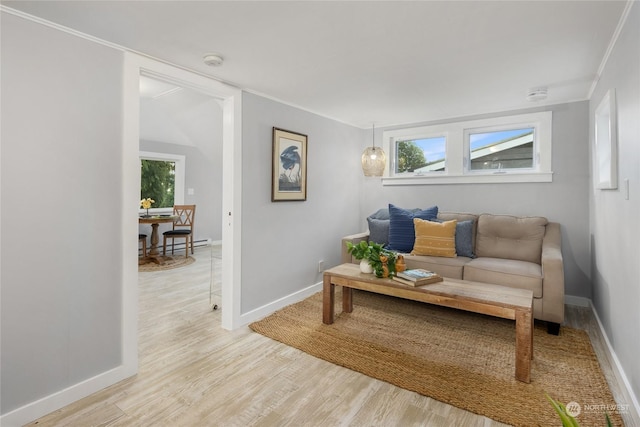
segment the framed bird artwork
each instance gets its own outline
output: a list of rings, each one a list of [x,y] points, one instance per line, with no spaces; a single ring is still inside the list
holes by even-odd
[[[307,196],[307,135],[302,134],[274,127],[273,128],[272,202],[281,201],[305,201]]]

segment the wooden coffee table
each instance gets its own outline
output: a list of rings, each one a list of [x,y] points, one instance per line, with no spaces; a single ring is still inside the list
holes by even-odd
[[[361,273],[358,264],[343,264],[323,272],[323,323],[332,324],[334,320],[335,286],[343,286],[343,298],[342,305],[343,311],[349,313],[353,311],[352,289],[356,289],[473,312],[508,319],[515,320],[516,333],[515,352],[515,379],[526,383],[530,383],[531,360],[533,356],[533,294],[531,290],[516,289],[497,285],[446,278],[441,282],[420,287],[412,287],[387,278],[378,278],[374,275]]]

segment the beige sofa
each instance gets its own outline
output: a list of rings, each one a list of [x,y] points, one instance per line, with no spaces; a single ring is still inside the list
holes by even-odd
[[[447,257],[404,254],[408,268],[422,268],[433,271],[445,277],[533,290],[534,299],[534,318],[547,322],[549,333],[558,334],[560,325],[564,319],[564,277],[560,225],[541,217],[520,217],[504,215],[438,212],[437,221],[457,220],[458,224],[466,220],[471,236],[472,256],[463,256]],[[347,252],[346,241],[354,243],[369,239],[370,231],[347,236],[342,239],[342,262],[358,262]],[[384,214],[381,219],[375,220],[384,223]],[[370,220],[370,229],[374,228]],[[376,235],[381,239],[377,230]]]

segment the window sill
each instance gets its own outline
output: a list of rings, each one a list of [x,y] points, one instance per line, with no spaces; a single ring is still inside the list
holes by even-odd
[[[535,183],[552,182],[553,172],[522,173],[506,172],[508,173],[486,174],[462,175],[442,175],[420,176],[405,176],[383,177],[381,182],[385,186],[416,185],[466,184],[522,183]]]

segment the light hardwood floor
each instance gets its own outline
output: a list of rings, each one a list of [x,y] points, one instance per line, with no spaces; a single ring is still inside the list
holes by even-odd
[[[196,248],[196,262],[187,267],[161,272],[139,273],[139,374],[28,424],[36,426],[341,426],[503,426],[497,422],[402,389],[321,360],[252,332],[246,327],[230,332],[220,328],[221,311],[211,309],[210,286],[213,282],[213,304],[220,304],[220,247]],[[607,376],[612,378],[611,370],[602,352],[603,345],[596,323],[587,308],[568,306],[566,324],[588,330]],[[614,396],[620,396],[614,383]]]

